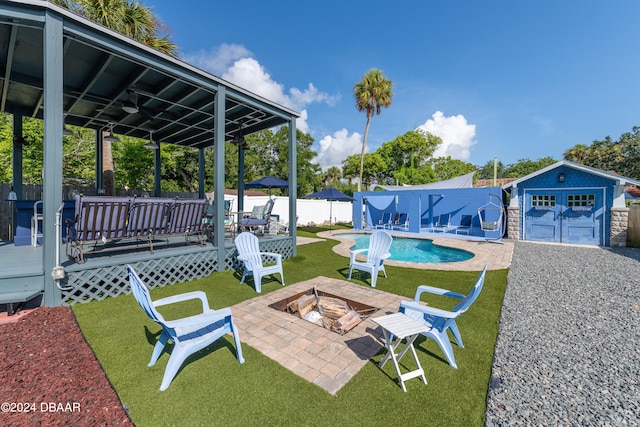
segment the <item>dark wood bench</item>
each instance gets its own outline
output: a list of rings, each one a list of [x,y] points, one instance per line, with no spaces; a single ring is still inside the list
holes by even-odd
[[[105,244],[109,241],[127,239],[146,240],[153,254],[153,238],[175,235],[184,235],[187,243],[191,236],[197,236],[198,244],[205,245],[203,221],[206,199],[178,199],[94,196],[76,196],[74,220],[67,220],[67,256],[79,262],[84,262],[84,243]]]

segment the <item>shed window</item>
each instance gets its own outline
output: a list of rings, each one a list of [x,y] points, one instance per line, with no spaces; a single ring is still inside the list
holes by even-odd
[[[584,207],[593,206],[595,203],[595,194],[568,194],[567,205],[569,207]]]
[[[555,207],[556,205],[556,196],[554,195],[532,195],[532,206],[535,207]]]

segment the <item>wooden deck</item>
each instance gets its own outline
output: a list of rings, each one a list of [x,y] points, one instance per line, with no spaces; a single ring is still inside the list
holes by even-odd
[[[77,263],[65,255],[64,245],[60,249],[60,261],[65,271],[65,279],[58,281],[62,291],[63,304],[70,305],[113,297],[129,292],[125,264],[131,264],[151,288],[189,281],[201,277],[205,277],[218,270],[238,269],[241,267],[236,258],[237,252],[231,239],[226,239],[222,249],[225,253],[225,264],[223,268],[218,268],[218,248],[209,243],[203,246],[196,243],[185,243],[184,237],[172,237],[155,240],[153,254],[149,249],[149,244],[145,241],[127,241],[102,243],[95,245],[87,245],[84,263]],[[43,270],[43,254],[42,247],[16,246],[11,242],[0,242],[0,295],[18,291],[44,291],[46,278],[50,280],[50,273]],[[261,250],[281,253],[285,259],[293,255],[293,239],[288,236],[266,235],[260,238]],[[6,311],[6,307],[0,304],[0,311]]]

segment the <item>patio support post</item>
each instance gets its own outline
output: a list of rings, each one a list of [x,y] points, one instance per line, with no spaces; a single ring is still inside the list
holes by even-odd
[[[292,238],[292,256],[296,256],[297,252],[296,243],[297,223],[296,218],[297,212],[296,208],[297,192],[297,142],[296,121],[295,117],[291,117],[289,125],[289,138],[288,145],[289,151],[288,155],[289,161],[289,180],[288,178],[289,186],[289,234]]]
[[[95,138],[96,142],[96,156],[95,161],[96,179],[95,183],[96,187],[96,195],[104,194],[103,175],[103,133],[101,129],[97,129]]]
[[[238,148],[238,190],[238,212],[244,212],[244,189],[245,185],[244,174],[244,166],[245,158],[244,145],[239,143]]]
[[[160,148],[161,142],[157,140],[158,148],[154,150],[154,197],[161,197],[161,163]]]
[[[43,304],[47,306],[57,306],[62,304],[62,295],[51,275],[52,270],[60,262],[56,257],[56,233],[55,226],[56,212],[62,203],[62,142],[64,117],[63,112],[63,24],[60,16],[47,11],[45,15],[45,21],[43,37],[44,125],[44,169],[43,192],[43,255],[44,291]]]
[[[199,157],[198,180],[199,185],[198,186],[198,198],[202,200],[205,196],[205,159],[204,148],[199,148],[198,153]]]
[[[13,135],[12,158],[12,180],[13,190],[16,194],[18,200],[24,199],[23,190],[23,155],[22,134],[23,130],[22,121],[23,118],[22,113],[17,113],[13,115]],[[11,230],[14,235],[16,230]]]
[[[225,112],[226,90],[223,86],[219,86],[216,92],[214,102],[214,207],[214,246],[218,248],[217,253],[217,267],[218,271],[224,271],[226,252],[224,246],[224,213],[225,159]]]

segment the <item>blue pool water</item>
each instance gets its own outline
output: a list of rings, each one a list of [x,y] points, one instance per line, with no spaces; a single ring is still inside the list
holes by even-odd
[[[420,239],[394,236],[390,250],[391,255],[390,260],[424,263],[441,263],[465,261],[473,258],[474,254],[460,249],[450,248],[434,245],[432,241],[428,239]],[[346,233],[342,233],[333,237],[347,238],[355,241],[355,245],[350,249],[361,249],[368,248],[370,234]]]

